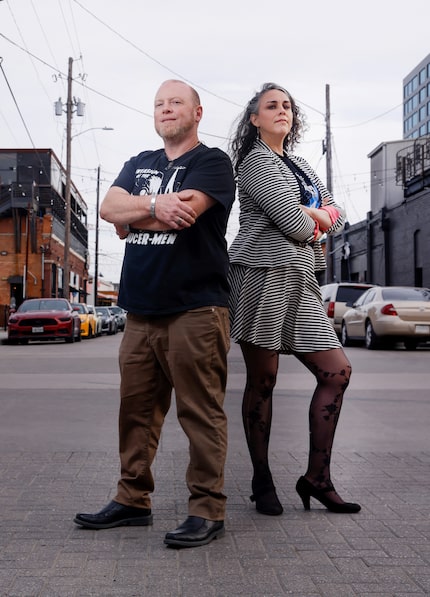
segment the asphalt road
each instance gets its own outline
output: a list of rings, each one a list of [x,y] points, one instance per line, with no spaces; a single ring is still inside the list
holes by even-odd
[[[122,333],[70,344],[59,343],[32,343],[18,346],[0,345],[0,450],[103,450],[116,448],[119,374],[117,356]],[[335,449],[390,451],[394,449],[408,451],[427,450],[429,446],[428,422],[430,418],[430,349],[420,349],[412,353],[402,349],[374,351],[354,347],[345,349],[353,365],[353,375],[346,395],[336,437]],[[275,396],[272,447],[276,451],[307,450],[307,412],[314,379],[293,356],[282,356]],[[230,353],[230,368],[226,407],[232,429],[240,429],[240,405],[244,379],[244,368],[239,348],[233,344]],[[176,422],[173,407],[164,435],[164,444],[186,446]],[[230,450],[243,449],[243,433],[235,431],[230,437]]]

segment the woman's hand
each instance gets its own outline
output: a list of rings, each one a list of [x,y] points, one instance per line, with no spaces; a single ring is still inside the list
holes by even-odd
[[[300,204],[300,208],[316,222],[318,222],[320,228],[323,232],[331,227],[332,221],[330,215],[326,210],[317,208],[310,208]]]

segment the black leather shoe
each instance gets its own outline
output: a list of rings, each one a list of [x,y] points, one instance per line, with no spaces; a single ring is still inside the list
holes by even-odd
[[[77,524],[84,527],[94,529],[105,529],[120,526],[145,526],[152,525],[153,521],[153,517],[150,509],[127,506],[111,501],[108,505],[99,512],[94,514],[77,513],[73,521]]]
[[[191,547],[204,545],[215,539],[223,536],[225,532],[224,521],[212,521],[196,516],[188,516],[186,520],[175,530],[166,534],[164,543],[170,546],[183,547]]]

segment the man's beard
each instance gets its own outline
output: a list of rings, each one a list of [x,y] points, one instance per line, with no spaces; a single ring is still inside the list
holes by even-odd
[[[164,140],[172,141],[177,140],[179,141],[186,136],[186,135],[193,127],[193,123],[191,123],[180,126],[175,123],[170,123],[166,126],[162,125],[156,128],[156,131],[160,137]]]

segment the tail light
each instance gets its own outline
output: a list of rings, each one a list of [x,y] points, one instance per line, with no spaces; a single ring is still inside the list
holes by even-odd
[[[335,303],[334,301],[330,301],[328,305],[327,314],[329,318],[334,318],[335,307]]]
[[[392,304],[386,304],[388,305],[384,305],[381,309],[381,313],[384,315],[390,315],[397,316],[398,314],[396,310]]]

